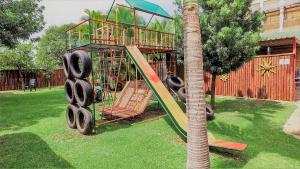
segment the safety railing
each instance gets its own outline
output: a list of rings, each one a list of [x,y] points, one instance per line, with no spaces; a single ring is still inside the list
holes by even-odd
[[[147,49],[152,49],[175,50],[175,34],[171,33],[148,29],[144,27],[121,24],[118,24],[101,20],[91,19],[87,19],[72,27],[66,30],[67,38],[67,46],[69,49],[86,45],[91,43],[103,45],[116,45],[120,46],[131,45],[136,45],[140,48]]]
[[[174,49],[175,45],[175,38],[174,34],[170,33],[164,32],[148,29],[141,27],[137,27],[136,35],[137,41],[136,39],[137,45],[138,47],[142,48],[161,49]]]

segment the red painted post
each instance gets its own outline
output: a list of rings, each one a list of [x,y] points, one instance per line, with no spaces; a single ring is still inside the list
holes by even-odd
[[[294,36],[293,41],[293,54],[296,54],[296,38]]]
[[[297,64],[296,61],[297,63],[296,52],[297,46],[296,42],[296,38],[294,36],[293,41],[293,73],[292,71],[294,85],[293,89],[292,93],[293,91],[293,101],[296,101],[296,80],[295,82],[296,74],[296,68]]]

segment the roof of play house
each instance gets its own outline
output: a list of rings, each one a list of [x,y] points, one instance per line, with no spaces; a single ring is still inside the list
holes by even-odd
[[[130,7],[138,9],[138,10],[153,14],[157,15],[162,17],[171,18],[171,17],[163,8],[156,4],[143,0],[125,0],[129,5]]]
[[[300,28],[294,28],[292,29],[288,29],[281,31],[283,32],[274,31],[276,32],[266,33],[262,33],[261,36],[263,41],[272,40],[283,39],[290,38],[294,38],[294,37],[299,40],[300,40]]]

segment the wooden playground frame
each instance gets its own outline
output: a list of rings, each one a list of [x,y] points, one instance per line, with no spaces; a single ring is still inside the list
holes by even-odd
[[[134,25],[129,24],[114,22],[106,20],[102,20],[91,18],[86,19],[66,30],[66,45],[67,51],[71,52],[75,50],[84,50],[88,52],[93,61],[93,66],[95,61],[100,62],[100,68],[92,71],[92,76],[91,81],[94,92],[97,83],[100,84],[103,77],[100,77],[98,82],[95,77],[96,72],[100,72],[100,76],[102,74],[108,73],[110,78],[117,72],[117,77],[114,77],[116,87],[120,82],[119,76],[121,65],[124,60],[126,60],[127,72],[126,73],[126,80],[120,83],[124,83],[133,79],[129,73],[131,64],[128,57],[127,61],[126,58],[125,46],[132,45],[136,46],[147,56],[147,60],[157,74],[161,74],[162,59],[158,59],[153,55],[161,55],[165,54],[169,56],[169,61],[164,62],[169,66],[168,74],[176,74],[176,59],[174,53],[176,51],[175,46],[175,33],[161,31],[150,29],[144,26],[139,26],[136,21],[137,15],[137,11],[140,11],[152,14],[149,24],[153,17],[155,15],[169,19],[173,19],[163,16],[161,16],[155,13],[134,8],[119,4],[115,5],[133,10]],[[145,109],[147,105],[143,104],[141,111],[132,110],[132,114],[122,115],[115,114],[112,112],[119,112],[118,110],[114,110],[111,107],[110,117],[104,121],[96,124],[96,106],[94,101],[93,104],[93,113],[95,126],[100,126],[109,123],[131,118],[141,114]],[[104,120],[104,113],[108,106],[113,106],[113,102],[117,100],[117,86],[112,92],[109,88],[109,85],[104,76],[104,82],[102,82],[104,89],[104,96],[101,110],[101,120]],[[142,78],[135,67],[135,80],[137,81]],[[117,61],[119,65],[116,71],[113,66]],[[136,93],[138,93],[138,82],[136,82]],[[109,114],[106,110],[106,115]]]
[[[88,52],[92,60],[92,89],[95,93],[97,71],[99,74],[99,82],[103,95],[101,95],[102,106],[100,106],[101,118],[102,121],[96,124],[96,110],[95,99],[93,102],[93,116],[95,127],[114,122],[135,117],[143,113],[154,95],[159,104],[167,114],[175,128],[183,139],[187,139],[187,117],[167,88],[164,83],[169,75],[176,75],[176,69],[177,62],[175,44],[175,34],[170,32],[165,32],[149,29],[145,27],[138,26],[136,20],[136,11],[141,11],[155,15],[157,13],[133,7],[126,7],[133,10],[134,25],[116,23],[90,18],[79,23],[66,31],[66,45],[69,52],[76,50],[84,50]],[[244,151],[248,145],[239,143],[217,140],[212,136],[208,136],[209,146],[218,148],[236,151]],[[121,93],[117,93],[118,83],[123,81],[127,82]],[[152,4],[152,7],[159,8],[163,11],[161,16],[170,19],[169,15],[158,5]],[[143,1],[145,6],[151,6],[148,1]],[[126,73],[121,80],[120,72]],[[134,0],[125,0],[128,2],[134,2]],[[95,66],[99,68],[94,70]],[[114,63],[118,63],[116,67]],[[96,66],[97,61],[99,66]]]

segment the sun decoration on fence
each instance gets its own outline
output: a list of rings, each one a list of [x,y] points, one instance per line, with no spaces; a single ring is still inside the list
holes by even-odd
[[[265,75],[269,76],[271,73],[275,73],[275,71],[276,65],[273,64],[271,60],[264,60],[266,61],[262,61],[264,62],[258,66],[260,67],[256,70],[261,72],[263,76]]]
[[[221,81],[226,82],[229,78],[228,74],[224,74],[220,76],[220,80],[223,80]]]

